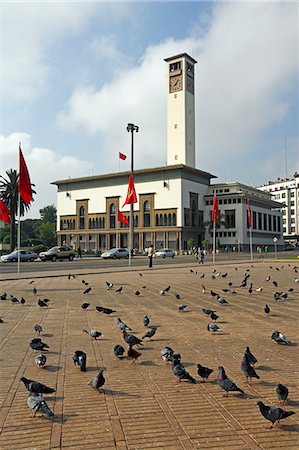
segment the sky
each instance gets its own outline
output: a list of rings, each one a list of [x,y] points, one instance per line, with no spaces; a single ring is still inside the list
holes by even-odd
[[[130,155],[131,135],[125,130],[129,121],[140,126],[135,138],[135,169],[163,166],[166,162],[166,109],[167,91],[165,58],[186,52],[199,62],[195,66],[196,148],[196,167],[218,176],[214,182],[236,181],[255,186],[299,172],[298,105],[299,40],[298,23],[299,5],[295,2],[208,2],[194,1],[120,2],[5,1],[1,3],[1,70],[0,175],[5,176],[8,169],[18,169],[18,146],[20,141],[32,182],[37,193],[26,218],[39,218],[39,209],[56,202],[56,187],[50,184],[55,180],[130,170],[130,160],[118,161],[118,151]]]

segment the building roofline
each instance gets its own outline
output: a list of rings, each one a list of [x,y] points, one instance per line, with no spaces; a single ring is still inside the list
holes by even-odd
[[[180,58],[185,57],[189,59],[195,64],[197,63],[197,61],[189,55],[186,53],[181,53],[176,55],[175,55],[171,57],[165,58],[164,59],[165,62],[169,62],[175,59],[176,59]]]
[[[134,176],[139,175],[153,173],[165,172],[169,172],[174,171],[179,169],[184,171],[190,173],[201,176],[208,179],[217,178],[217,176],[201,170],[181,164],[176,165],[166,166],[151,168],[139,169],[134,171]],[[124,172],[119,172],[104,174],[100,174],[91,176],[75,178],[70,178],[51,182],[52,185],[70,184],[74,182],[90,181],[94,180],[116,178],[114,179],[120,178],[125,176],[129,176],[130,171],[126,171]]]

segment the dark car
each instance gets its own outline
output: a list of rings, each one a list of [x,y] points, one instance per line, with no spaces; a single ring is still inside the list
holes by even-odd
[[[63,259],[67,259],[71,261],[74,259],[76,253],[75,252],[71,247],[65,246],[55,246],[45,252],[40,252],[39,256],[42,261],[50,260],[54,261]]]

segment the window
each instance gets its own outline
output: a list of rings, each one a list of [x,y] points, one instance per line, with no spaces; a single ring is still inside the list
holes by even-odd
[[[229,189],[224,189],[224,192],[229,192]]]
[[[84,229],[85,227],[85,210],[83,206],[81,206],[79,210],[79,229]]]
[[[145,201],[143,205],[143,226],[145,227],[149,227],[151,226],[150,215],[150,205],[149,201]]]
[[[253,229],[257,229],[257,215],[256,211],[252,211],[252,223],[253,221],[252,225]],[[247,221],[248,219],[248,214],[247,216]]]
[[[292,216],[293,215],[295,214],[295,210],[293,209],[292,208],[290,212]]]
[[[295,192],[293,190],[290,194],[291,197],[294,197],[295,196]]]
[[[112,203],[109,208],[109,222],[110,228],[115,228],[116,224],[115,211],[115,205],[116,204]],[[111,246],[110,248],[112,248]]]
[[[184,212],[184,226],[188,227],[190,225],[189,222],[189,210],[185,209]]]
[[[286,193],[282,193],[282,198],[286,198]]]
[[[291,206],[295,206],[295,202],[293,201],[291,201]]]
[[[278,215],[277,220],[277,226],[278,232],[281,232],[281,219]]]
[[[225,227],[228,228],[235,228],[235,210],[225,210]]]
[[[258,229],[261,230],[262,230],[262,213],[258,213]]]
[[[295,227],[291,227],[291,233],[295,233]]]
[[[192,203],[191,216],[191,221],[192,227],[196,227],[197,225],[197,220],[195,219],[197,219],[196,215],[197,217],[196,210],[196,203],[193,199]]]
[[[277,223],[277,216],[273,216],[273,231],[276,232],[277,226],[276,227]]]
[[[172,218],[172,222],[173,226],[176,226],[176,213],[173,213]]]
[[[237,200],[236,198],[233,198],[233,203],[235,204]]]
[[[272,231],[272,217],[269,213],[268,218],[268,227],[269,231]]]
[[[267,214],[264,213],[263,216],[263,229],[266,230],[268,229],[267,224]]]

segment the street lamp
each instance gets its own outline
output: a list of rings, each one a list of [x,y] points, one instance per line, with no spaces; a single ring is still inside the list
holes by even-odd
[[[131,171],[133,179],[134,177],[134,130],[136,133],[140,130],[138,126],[133,124],[134,123],[128,123],[127,127],[127,131],[132,133],[131,134]],[[130,204],[130,218],[129,239],[129,243],[130,241],[129,250],[129,267],[131,264],[131,254],[133,250],[133,241],[134,229],[133,216],[133,212],[134,204]]]

